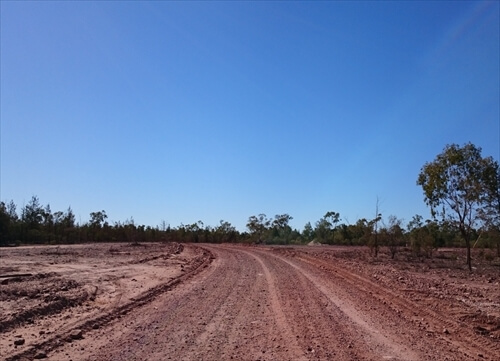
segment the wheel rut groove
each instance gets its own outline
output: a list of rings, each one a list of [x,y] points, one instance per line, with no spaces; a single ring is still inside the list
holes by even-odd
[[[49,354],[49,359],[60,360],[66,359],[63,355],[75,346],[82,349],[79,359],[98,361],[187,360],[299,361],[377,361],[381,360],[404,361],[453,361],[500,360],[500,345],[484,336],[478,335],[463,322],[456,321],[427,308],[411,299],[404,290],[385,286],[370,279],[364,269],[351,266],[349,262],[335,261],[323,256],[320,249],[255,246],[198,244],[184,246],[189,252],[172,262],[179,269],[179,263],[195,259],[181,276],[141,294],[128,303],[115,306],[113,310],[74,325],[70,325],[41,342],[7,359],[8,361],[33,359],[36,351],[40,348]],[[83,330],[84,339],[76,341],[59,343],[75,328]],[[148,262],[162,259],[154,255],[147,258]],[[419,324],[418,319],[426,319],[425,325]],[[448,332],[438,332],[445,327]]]
[[[406,361],[419,360],[423,357],[403,345],[396,335],[392,335],[390,340],[382,335],[374,326],[370,326],[348,301],[340,299],[336,294],[329,291],[327,283],[309,271],[304,269],[290,260],[280,257],[268,252],[265,256],[274,260],[270,262],[276,266],[276,274],[289,275],[287,280],[278,283],[284,285],[293,281],[292,287],[283,287],[283,297],[289,297],[290,318],[295,319],[298,332],[303,335],[302,343],[306,349],[315,352],[308,355],[312,359],[327,359],[336,358],[344,360],[373,360],[374,358]],[[297,317],[296,310],[301,310],[307,317]],[[301,295],[294,299],[293,293]]]
[[[129,302],[102,314],[74,325],[69,329],[65,328],[63,332],[57,332],[45,341],[32,345],[27,349],[5,359],[5,361],[15,361],[33,359],[36,355],[38,351],[43,350],[46,352],[52,352],[63,345],[63,340],[68,339],[67,335],[73,330],[79,329],[85,332],[102,327],[116,319],[128,314],[151,302],[157,297],[162,294],[173,289],[178,285],[193,277],[209,265],[214,256],[207,250],[203,250],[200,254],[191,264],[184,274],[166,283],[157,286],[145,292]]]
[[[365,294],[390,308],[398,315],[409,319],[413,316],[424,318],[427,322],[431,322],[434,329],[439,330],[447,329],[451,333],[460,334],[462,339],[467,340],[466,344],[449,339],[445,334],[439,336],[443,341],[453,345],[456,349],[474,359],[480,354],[482,359],[491,360],[497,360],[500,356],[500,343],[491,342],[467,327],[463,322],[456,322],[450,319],[444,317],[430,309],[421,306],[407,298],[404,298],[392,290],[380,286],[368,279],[359,275],[355,274],[344,268],[336,266],[330,262],[311,256],[305,254],[301,254],[294,258],[300,261],[327,272],[332,276],[339,278],[350,287],[354,287]]]

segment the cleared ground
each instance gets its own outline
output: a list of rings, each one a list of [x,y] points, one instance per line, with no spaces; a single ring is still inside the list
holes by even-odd
[[[56,247],[32,247],[0,249],[0,359],[25,360],[44,357],[50,360],[400,360],[500,360],[500,268],[478,256],[474,261],[477,267],[472,274],[463,269],[462,250],[444,250],[431,260],[406,260],[407,254],[398,254],[393,262],[384,254],[373,260],[367,249],[332,247],[257,247],[226,245],[182,245],[173,243],[137,246],[123,244]]]

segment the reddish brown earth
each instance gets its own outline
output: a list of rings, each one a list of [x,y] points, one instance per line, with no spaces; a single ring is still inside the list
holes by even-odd
[[[500,360],[500,270],[497,259],[476,252],[474,262],[477,267],[471,274],[463,268],[462,250],[445,250],[426,260],[409,259],[409,253],[399,253],[393,261],[384,253],[373,259],[366,248],[316,247],[256,247],[229,245],[150,244],[138,246],[123,244],[56,247],[23,247],[0,250],[0,360],[31,360],[38,357],[53,360],[368,360]]]

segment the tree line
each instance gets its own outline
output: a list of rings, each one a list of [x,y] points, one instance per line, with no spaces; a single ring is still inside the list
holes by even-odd
[[[70,206],[66,211],[52,212],[49,204],[43,206],[37,196],[32,196],[31,200],[17,212],[17,206],[12,200],[8,203],[0,202],[0,246],[27,244],[65,244],[111,242],[129,242],[133,243],[150,242],[200,242],[213,243],[240,242],[242,236],[229,222],[221,221],[219,225],[215,227],[206,226],[200,221],[190,225],[184,225],[174,228],[164,222],[155,227],[140,225],[135,222],[133,218],[109,224],[106,210],[91,212],[88,222],[81,224],[76,222],[74,213]]]
[[[403,220],[391,215],[385,221],[380,213],[375,218],[362,218],[351,224],[341,221],[340,213],[330,211],[313,224],[307,222],[302,230],[293,229],[288,223],[294,218],[288,214],[279,214],[270,219],[266,214],[253,215],[249,217],[246,226],[248,231],[240,232],[229,222],[221,220],[217,226],[205,225],[202,221],[173,228],[165,222],[154,227],[136,224],[133,218],[120,222],[109,223],[107,213],[103,210],[90,213],[88,222],[81,224],[76,222],[74,213],[70,206],[66,211],[52,212],[49,204],[43,206],[37,196],[33,196],[29,202],[18,212],[14,202],[0,202],[0,245],[39,244],[64,244],[106,242],[130,242],[134,243],[163,241],[205,243],[233,243],[278,244],[277,245],[318,243],[332,245],[348,245],[369,246],[376,256],[379,248],[385,246],[395,255],[397,247],[410,246],[418,255],[431,256],[434,249],[441,247],[455,247],[463,245],[460,232],[448,221],[424,220],[422,216],[416,214],[404,228]],[[481,235],[481,246],[496,247],[499,239],[495,229],[473,229],[472,234],[476,239]]]
[[[409,247],[417,256],[430,257],[435,249],[442,247],[454,247],[465,246],[467,250],[467,263],[470,269],[470,247],[477,243],[482,247],[496,248],[498,257],[500,257],[500,174],[498,162],[489,157],[482,157],[480,148],[468,143],[461,147],[455,144],[447,145],[434,161],[425,164],[418,175],[417,184],[422,187],[425,202],[431,209],[432,218],[425,220],[417,214],[404,227],[403,220],[391,214],[385,220],[378,210],[378,201],[374,217],[358,219],[353,225],[343,221],[339,212],[329,211],[313,225],[308,221],[302,230],[293,229],[289,224],[293,217],[285,213],[269,218],[264,213],[250,216],[246,225],[247,231],[241,232],[228,222],[221,220],[217,226],[209,226],[200,221],[189,225],[181,225],[173,228],[165,222],[155,227],[135,224],[133,218],[110,224],[106,212],[102,210],[89,213],[89,221],[83,224],[77,223],[71,206],[64,211],[52,212],[50,205],[42,205],[38,197],[34,195],[29,202],[18,211],[15,202],[0,202],[0,246],[20,244],[64,244],[95,242],[186,242],[223,243],[234,242],[278,244],[306,244],[312,242],[335,245],[367,245],[376,258],[381,247],[387,247],[393,258],[401,247]]]

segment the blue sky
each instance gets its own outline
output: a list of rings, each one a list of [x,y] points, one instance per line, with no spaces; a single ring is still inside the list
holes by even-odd
[[[35,194],[54,211],[72,207],[79,222],[87,222],[91,211],[105,210],[111,223],[133,217],[136,223],[157,226],[163,219],[174,227],[199,221],[214,226],[224,219],[243,231],[249,215],[290,213],[292,226],[301,230],[306,222],[317,222],[327,211],[338,211],[344,223],[374,216],[377,196],[383,216],[395,215],[408,221],[415,213],[430,217],[416,180],[423,163],[433,160],[446,144],[472,142],[483,149],[483,155],[500,159],[500,88],[499,1],[389,2],[1,2],[1,151],[0,200],[13,201],[21,208]]]

